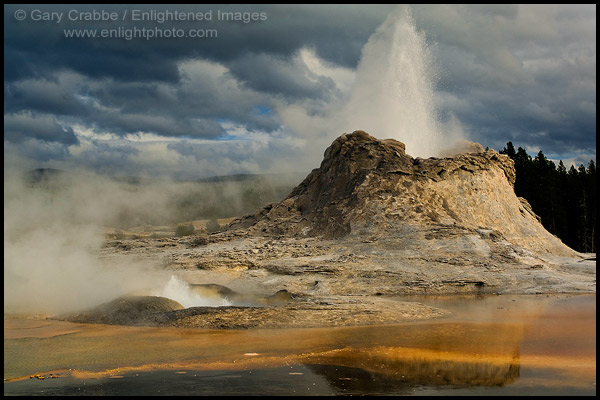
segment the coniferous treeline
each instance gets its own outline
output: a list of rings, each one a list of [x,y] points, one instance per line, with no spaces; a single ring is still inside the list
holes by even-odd
[[[506,146],[500,153],[508,155],[515,162],[516,178],[514,187],[516,195],[527,199],[533,210],[541,219],[543,226],[550,232],[556,235],[567,245],[580,252],[596,253],[596,169],[594,161],[590,160],[587,169],[583,164],[576,168],[572,166],[567,170],[561,159],[558,165],[546,158],[541,150],[534,158],[528,155],[525,149],[519,147],[516,151],[512,142],[508,142]]]

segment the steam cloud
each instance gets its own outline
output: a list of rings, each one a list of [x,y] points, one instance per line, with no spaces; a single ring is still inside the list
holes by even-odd
[[[155,180],[142,184],[132,184],[92,174],[61,173],[33,184],[28,177],[16,172],[4,170],[4,312],[53,314],[88,308],[122,295],[159,287],[165,289],[164,295],[176,300],[177,282],[169,282],[170,274],[159,268],[160,260],[142,262],[133,257],[112,255],[108,258],[99,256],[108,228],[123,228],[145,225],[171,225],[190,220],[193,210],[212,210],[220,203],[226,203],[230,209],[239,210],[244,199],[243,192],[250,184],[245,185],[235,182],[224,183],[216,186],[205,183]]]
[[[132,197],[108,184],[108,180],[92,176],[78,177],[69,182],[60,180],[51,187],[31,186],[20,174],[4,171],[4,311],[9,312],[50,314],[75,310],[92,306],[151,284],[147,266],[137,265],[129,261],[112,260],[108,263],[99,259],[98,252],[104,239],[104,223],[113,221],[118,212]]]

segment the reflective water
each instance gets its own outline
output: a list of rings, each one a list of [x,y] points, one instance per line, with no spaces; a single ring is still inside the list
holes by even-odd
[[[28,319],[5,319],[4,362],[4,394],[117,394],[214,395],[275,394],[306,395],[357,394],[474,395],[499,394],[572,395],[596,393],[595,295],[569,296],[533,296],[437,297],[408,299],[447,309],[453,312],[452,316],[432,321],[394,325],[313,329],[224,331],[75,324],[56,321]],[[38,372],[46,380],[28,378]],[[50,372],[62,377],[52,380]]]

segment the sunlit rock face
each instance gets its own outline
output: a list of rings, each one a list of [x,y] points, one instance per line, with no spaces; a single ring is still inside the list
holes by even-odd
[[[379,140],[362,130],[339,136],[326,150],[320,167],[314,170],[280,203],[269,205],[256,214],[243,217],[231,223],[230,229],[244,228],[259,234],[294,236],[318,236],[330,238],[394,240],[399,248],[413,249],[442,248],[471,251],[481,255],[493,253],[498,244],[515,245],[526,250],[564,256],[574,256],[574,252],[544,228],[525,200],[516,196],[513,187],[515,179],[514,163],[509,157],[492,150],[484,150],[481,145],[474,143],[463,143],[460,150],[464,152],[445,158],[414,158],[407,154],[404,144],[393,139]]]

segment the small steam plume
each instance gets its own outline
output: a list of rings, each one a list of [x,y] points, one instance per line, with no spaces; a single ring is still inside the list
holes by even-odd
[[[193,292],[190,288],[189,284],[173,275],[171,275],[170,279],[164,287],[155,290],[151,292],[152,295],[166,297],[176,301],[186,308],[191,307],[208,306],[212,307],[219,306],[227,306],[233,304],[226,299],[218,297],[212,298],[205,297]]]

